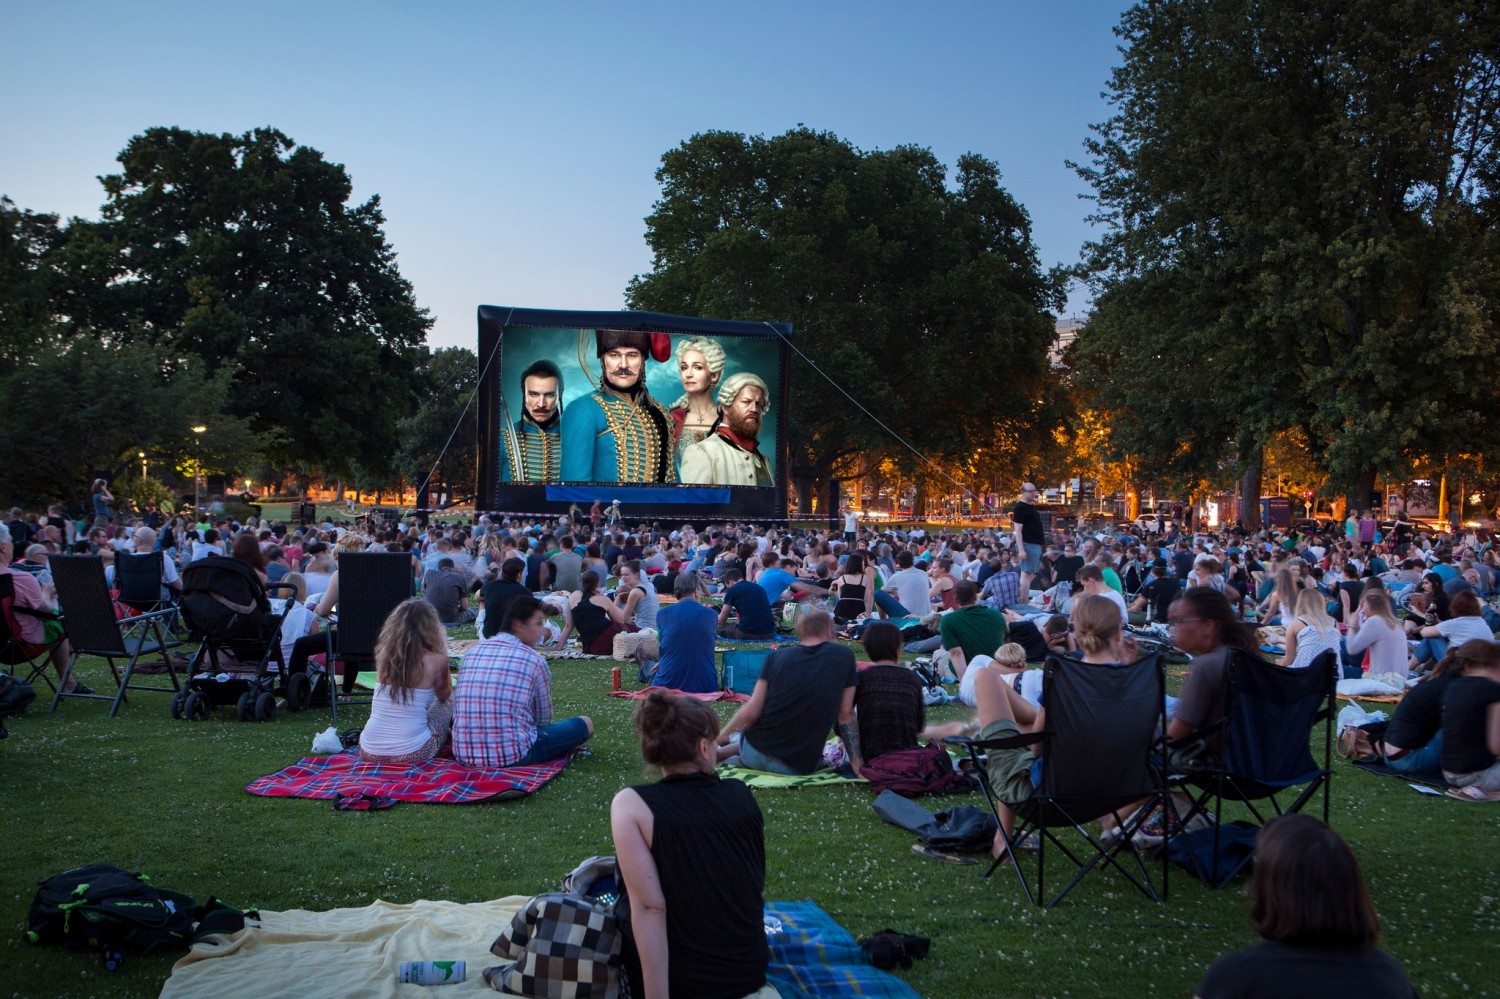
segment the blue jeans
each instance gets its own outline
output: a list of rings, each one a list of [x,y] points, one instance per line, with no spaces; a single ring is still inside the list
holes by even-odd
[[[1401,773],[1417,775],[1434,775],[1441,774],[1440,762],[1443,735],[1440,730],[1427,745],[1410,751],[1398,758],[1389,758],[1385,761],[1389,767]]]
[[[904,651],[919,654],[931,653],[941,647],[941,636],[935,636],[931,638],[905,642]]]
[[[891,594],[883,590],[876,590],[874,597],[874,603],[888,618],[896,618],[910,616],[911,612],[907,609]]]
[[[753,770],[789,776],[799,776],[800,772],[779,760],[762,753],[741,737],[738,743],[739,764]]]
[[[1449,645],[1448,639],[1438,636],[1421,639],[1412,651],[1412,655],[1419,664],[1431,662],[1435,663],[1441,660],[1447,652]]]
[[[533,765],[543,763],[567,755],[587,741],[590,735],[587,724],[581,717],[574,717],[538,727],[536,740],[527,755],[520,760],[517,765]]]

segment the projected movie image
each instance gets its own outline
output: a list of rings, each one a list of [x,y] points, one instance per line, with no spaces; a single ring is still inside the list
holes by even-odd
[[[499,483],[610,483],[775,488],[780,382],[779,347],[774,340],[754,337],[685,335],[617,329],[567,329],[515,326],[506,329],[500,355]]]

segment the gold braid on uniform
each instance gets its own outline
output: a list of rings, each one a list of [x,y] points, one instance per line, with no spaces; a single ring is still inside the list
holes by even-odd
[[[611,392],[599,392],[597,396],[607,425],[604,432],[614,437],[616,446],[617,468],[617,482],[667,482],[670,468],[670,417],[662,407],[647,395],[642,394],[643,402],[639,403]]]

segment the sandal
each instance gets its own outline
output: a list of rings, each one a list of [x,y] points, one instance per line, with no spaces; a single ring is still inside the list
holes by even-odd
[[[395,798],[381,796],[370,793],[352,793],[345,795],[341,795],[333,801],[332,809],[340,811],[358,810],[362,811],[384,810],[393,807],[397,802]]]

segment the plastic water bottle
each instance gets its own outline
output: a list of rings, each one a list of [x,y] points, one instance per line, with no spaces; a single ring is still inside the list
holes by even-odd
[[[104,968],[109,971],[117,971],[122,967],[125,961],[125,953],[119,945],[113,944],[105,944],[102,950],[102,959]]]

